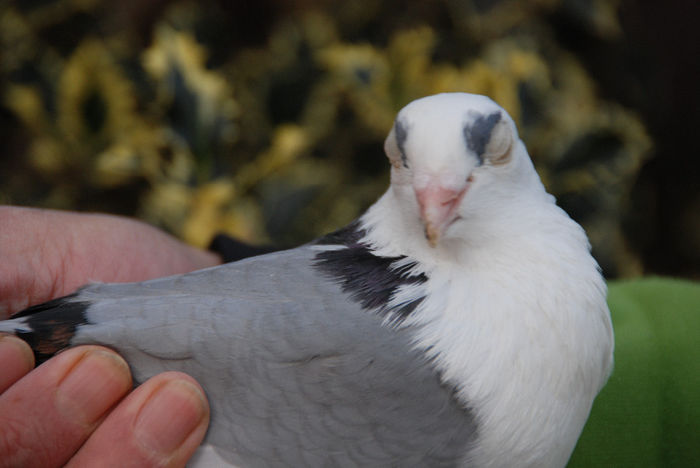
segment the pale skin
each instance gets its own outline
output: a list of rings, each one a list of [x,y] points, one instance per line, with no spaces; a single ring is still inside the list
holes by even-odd
[[[33,353],[24,342],[12,336],[0,335],[0,467],[105,466],[184,466],[204,437],[209,421],[209,407],[204,392],[194,379],[182,373],[168,372],[156,376],[134,389],[128,367],[123,359],[111,350],[96,346],[82,346],[65,351],[35,369]],[[122,217],[0,206],[0,320],[30,305],[68,294],[89,281],[115,282],[136,281],[176,274],[219,264],[220,260],[215,254],[191,247],[148,225]]]

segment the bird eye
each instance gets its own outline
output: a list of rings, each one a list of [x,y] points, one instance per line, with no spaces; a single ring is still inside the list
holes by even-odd
[[[406,125],[397,119],[394,126],[386,139],[384,147],[386,154],[393,166],[398,169],[402,167],[408,168],[407,158],[404,145],[407,135]]]
[[[508,160],[510,152],[509,151],[512,140],[512,134],[509,122],[505,119],[500,111],[497,111],[487,115],[476,112],[471,112],[468,114],[469,122],[464,126],[463,133],[467,147],[479,160],[479,165],[487,162],[493,164],[500,164],[504,163]]]
[[[506,163],[510,160],[511,154],[511,148],[513,141],[513,137],[511,129],[507,121],[501,120],[494,128],[491,134],[489,141],[485,147],[483,158],[493,164],[497,165]]]

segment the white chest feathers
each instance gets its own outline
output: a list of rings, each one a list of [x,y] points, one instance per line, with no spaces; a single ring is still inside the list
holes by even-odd
[[[458,397],[476,414],[478,431],[477,441],[464,464],[481,467],[565,467],[588,416],[593,400],[606,380],[612,364],[613,335],[605,298],[605,285],[592,258],[585,250],[576,258],[556,258],[556,262],[549,262],[536,251],[520,251],[496,255],[490,250],[488,259],[476,251],[465,265],[435,269],[426,287],[432,291],[412,320],[417,326],[417,345],[428,351],[443,374],[444,379],[458,388]]]

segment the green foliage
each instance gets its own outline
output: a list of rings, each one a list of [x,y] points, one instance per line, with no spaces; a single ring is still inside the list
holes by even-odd
[[[598,95],[594,81],[578,60],[558,44],[546,18],[554,14],[569,14],[593,35],[601,38],[616,35],[615,2],[590,2],[590,7],[579,11],[571,1],[424,1],[310,2],[296,9],[279,5],[280,14],[262,20],[260,37],[241,39],[235,31],[246,26],[223,2],[166,1],[153,8],[132,2],[122,9],[99,0],[56,0],[25,4],[9,2],[0,7],[2,106],[18,121],[23,149],[0,175],[0,201],[69,209],[110,211],[139,216],[195,244],[204,245],[220,230],[254,242],[298,243],[350,221],[376,199],[388,184],[388,168],[381,146],[397,110],[415,98],[442,91],[464,91],[490,95],[513,115],[544,181],[565,208],[587,228],[599,260],[610,273],[634,274],[641,266],[627,248],[620,225],[630,187],[651,144],[637,115]],[[129,21],[141,15],[152,19],[148,23]]]
[[[700,467],[700,306],[700,284],[678,280],[651,278],[647,279],[611,283],[609,287],[609,303],[616,335],[615,368],[608,383],[596,400],[592,413],[568,467],[632,468],[659,467]]]

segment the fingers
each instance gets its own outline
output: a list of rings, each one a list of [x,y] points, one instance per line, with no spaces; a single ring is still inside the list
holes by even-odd
[[[162,231],[136,220],[115,216],[0,206],[0,258],[3,262],[0,271],[0,320],[30,305],[67,294],[89,281],[116,282],[137,281],[176,274],[219,264],[222,260],[215,254],[189,246]]]
[[[33,356],[27,345],[15,337],[0,334],[0,415],[0,466],[47,467],[67,464],[71,466],[184,466],[204,437],[209,420],[209,407],[202,388],[190,377],[182,373],[168,372],[154,377],[123,398],[132,388],[129,370],[124,360],[111,350],[95,346],[84,346],[67,350],[30,372],[33,362]]]
[[[78,449],[108,412],[132,387],[130,373],[126,362],[114,352],[97,346],[84,346],[67,350],[33,371],[6,390],[0,397],[0,414],[2,418],[2,427],[0,431],[0,459],[5,466],[59,466],[65,463]]]
[[[184,466],[201,442],[205,434],[209,420],[209,407],[201,387],[191,378],[183,373],[167,372],[151,379],[139,387],[124,400],[105,420],[70,462],[68,466],[91,466],[97,461],[103,466],[123,466],[125,459],[135,466],[164,466],[177,467]]]
[[[23,376],[31,371],[34,366],[34,356],[29,346],[22,340],[10,335],[0,334],[0,368],[3,370],[0,373],[0,395],[8,388]]]

